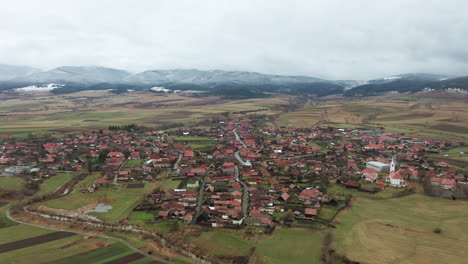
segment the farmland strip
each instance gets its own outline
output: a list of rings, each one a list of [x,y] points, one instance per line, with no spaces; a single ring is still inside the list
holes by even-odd
[[[0,245],[0,253],[3,253],[32,246],[49,242],[57,240],[76,235],[75,233],[66,232],[58,231],[60,232],[56,232],[43,235],[25,239],[12,242],[3,244]]]
[[[126,264],[131,262],[134,261],[138,260],[145,257],[145,256],[139,253],[134,253],[129,255],[110,261],[104,264]]]

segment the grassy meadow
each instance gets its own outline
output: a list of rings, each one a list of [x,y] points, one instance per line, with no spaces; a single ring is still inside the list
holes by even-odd
[[[322,243],[322,237],[318,232],[310,229],[286,228],[277,227],[271,236],[266,238],[256,245],[255,256],[255,263],[260,264],[272,264],[289,263],[293,264],[308,263],[319,263],[319,258],[321,253]]]
[[[7,190],[15,190],[17,191],[22,189],[23,185],[25,182],[23,178],[17,177],[0,177],[0,189]]]
[[[135,188],[125,188],[125,186],[120,186],[102,187],[92,193],[83,193],[79,190],[92,184],[93,181],[101,176],[100,174],[92,174],[77,184],[77,187],[69,194],[65,196],[44,202],[43,205],[50,208],[70,210],[76,210],[86,206],[95,205],[99,203],[102,203],[113,206],[108,212],[93,212],[91,214],[105,221],[117,222],[127,217],[142,197],[147,193],[153,190],[156,186],[158,182],[147,183],[143,189]]]
[[[216,143],[213,139],[209,137],[199,136],[172,136],[171,138],[175,140],[177,144],[187,144],[190,149],[198,151],[208,151],[212,149],[215,145]]]
[[[363,263],[458,263],[462,260],[468,258],[468,226],[467,222],[468,216],[468,201],[453,201],[445,199],[426,196],[421,194],[415,194],[404,197],[392,199],[378,200],[363,198],[355,198],[351,208],[342,211],[335,221],[336,226],[335,239],[336,248],[338,252],[343,253],[353,260]],[[433,231],[438,227],[443,231],[439,234]]]
[[[75,235],[70,237],[60,239],[41,244],[37,244],[32,246],[3,253],[0,254],[0,263],[80,263],[104,263],[134,252],[121,243],[117,243],[113,240],[104,239],[93,237],[87,237],[79,235]],[[20,224],[16,224],[4,228],[0,228],[0,245],[24,239],[31,238],[55,232],[51,230]],[[111,254],[105,255],[106,252]]]
[[[37,197],[48,194],[53,192],[59,187],[65,183],[70,179],[72,178],[73,174],[71,173],[60,173],[47,179],[40,185],[40,190],[33,196],[37,196]]]

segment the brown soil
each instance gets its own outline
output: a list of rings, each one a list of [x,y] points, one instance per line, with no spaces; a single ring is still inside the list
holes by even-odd
[[[411,119],[428,118],[433,116],[435,114],[431,113],[415,113],[413,114],[401,115],[397,116],[385,117],[379,117],[378,120],[381,121],[399,121]]]
[[[452,132],[459,133],[463,133],[468,134],[468,128],[466,127],[459,126],[448,124],[440,124],[432,126],[430,128],[439,130]]]
[[[56,232],[44,235],[34,237],[26,239],[16,241],[0,245],[0,253],[3,253],[15,250],[32,246],[64,238],[76,235],[75,233],[66,232],[58,231],[60,232]]]

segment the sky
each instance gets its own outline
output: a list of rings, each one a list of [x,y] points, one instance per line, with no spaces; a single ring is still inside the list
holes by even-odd
[[[468,75],[468,0],[395,0],[387,1],[365,0],[309,0],[305,1],[285,0],[281,1],[235,0],[176,0],[163,1],[155,0],[78,0],[40,0],[0,0],[0,63],[31,66],[45,70],[64,65],[94,65],[123,69],[133,72],[155,69],[167,69],[236,70],[288,75],[304,75],[332,79],[369,79],[410,72],[419,72]]]

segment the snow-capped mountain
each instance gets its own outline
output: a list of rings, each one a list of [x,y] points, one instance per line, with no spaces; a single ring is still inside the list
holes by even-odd
[[[120,83],[123,79],[131,74],[123,70],[102,67],[88,66],[63,66],[48,71],[38,72],[22,77],[16,78],[9,80],[13,82],[36,83],[76,83],[86,85],[104,83]]]
[[[293,76],[271,75],[253,72],[213,70],[179,69],[169,70],[152,70],[133,74],[123,70],[93,66],[64,66],[46,71],[41,71],[28,67],[4,65],[0,65],[0,90],[35,91],[50,91],[54,93],[70,93],[85,90],[112,90],[120,93],[132,90],[141,90],[159,92],[154,89],[167,90],[192,90],[209,92],[215,95],[229,95],[237,98],[239,93],[243,96],[261,96],[265,93],[310,94],[321,96],[333,94],[358,95],[369,95],[390,92],[416,92],[428,87],[445,87],[450,84],[454,87],[452,80],[453,76],[435,74],[413,73],[389,76],[368,81],[348,80],[328,80],[305,76]],[[462,87],[465,79],[457,79],[455,83],[458,87]]]
[[[40,70],[31,67],[25,66],[18,66],[12,65],[0,64],[0,81],[8,80],[11,79],[19,77],[23,77],[37,72],[40,72]]]
[[[372,80],[369,80],[368,83],[383,83],[390,82],[398,80],[419,81],[439,81],[451,78],[454,78],[455,76],[437,74],[419,73],[408,73],[406,74],[394,75]]]
[[[210,71],[205,71],[190,69],[177,69],[175,70],[157,70],[147,71],[130,76],[125,79],[126,82],[133,83],[150,84],[175,82],[180,83],[203,84],[235,83],[242,84],[265,84],[298,83],[326,82],[328,81],[317,78],[302,76],[291,76],[269,75],[253,72],[231,71],[214,70]]]

